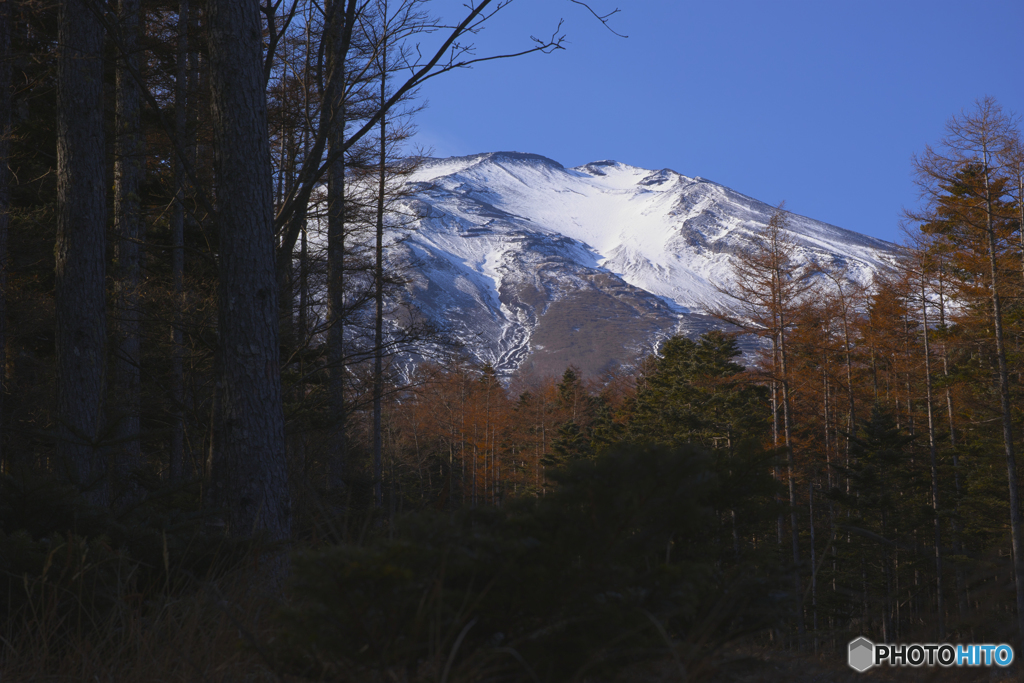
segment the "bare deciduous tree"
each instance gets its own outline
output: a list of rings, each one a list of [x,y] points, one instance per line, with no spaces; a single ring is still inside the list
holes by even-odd
[[[768,370],[773,386],[780,390],[783,421],[783,442],[787,459],[787,477],[790,508],[791,543],[794,566],[794,583],[798,632],[802,647],[805,631],[803,615],[801,581],[799,571],[800,557],[796,497],[791,394],[792,390],[788,361],[787,333],[795,322],[795,310],[811,286],[811,268],[799,264],[794,258],[797,245],[788,231],[788,215],[782,203],[772,214],[768,222],[755,233],[753,249],[737,256],[733,263],[733,281],[731,287],[719,289],[736,302],[736,314],[718,312],[718,316],[739,327],[768,340],[771,345],[771,366]]]

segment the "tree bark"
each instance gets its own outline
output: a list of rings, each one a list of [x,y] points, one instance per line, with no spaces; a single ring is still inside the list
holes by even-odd
[[[7,390],[6,347],[8,252],[8,239],[10,223],[10,180],[9,167],[13,96],[12,85],[11,21],[11,1],[0,3],[0,467],[9,472],[10,457],[5,446],[6,431],[3,418]]]
[[[922,327],[924,350],[929,449],[934,533],[934,550],[936,567],[937,623],[938,630],[936,642],[945,642],[945,621],[943,593],[941,539],[941,521],[939,515],[939,498],[937,460],[937,449],[933,409],[933,388],[931,374],[931,366],[927,293],[924,267],[922,263],[921,282],[921,295]]]
[[[345,157],[342,151],[345,145],[346,110],[345,103],[345,68],[348,43],[346,28],[350,37],[356,2],[350,0],[343,14],[341,0],[333,0],[328,10],[327,37],[327,56],[328,72],[325,97],[327,117],[321,124],[329,127],[328,154],[333,159],[328,168],[327,196],[328,212],[327,220],[328,318],[327,350],[328,366],[328,389],[332,419],[328,465],[330,488],[338,492],[343,488],[347,455],[347,407],[345,401],[345,371],[344,326],[345,308],[344,285],[346,212],[345,199]]]
[[[96,504],[106,504],[108,496],[105,457],[101,446],[106,355],[105,244],[106,215],[105,194],[106,187],[103,116],[103,27],[84,0],[62,0],[59,11],[59,56],[57,95],[57,161],[58,211],[55,262],[57,443],[56,458],[71,480],[83,488],[88,500]]]
[[[799,539],[795,485],[795,470],[794,451],[792,441],[792,424],[790,386],[788,373],[785,337],[785,320],[780,310],[779,346],[783,412],[783,427],[787,461],[787,473],[790,510],[792,555],[794,564],[794,584],[799,648],[804,649],[805,630],[800,572]]]
[[[137,48],[140,16],[140,0],[119,0],[118,16],[121,53],[116,66],[116,87],[114,193],[116,245],[114,352],[114,400],[116,407],[114,435],[116,447],[112,465],[112,492],[115,509],[127,509],[141,501],[143,490],[130,475],[142,465],[140,432],[141,428],[141,312],[140,308],[142,219],[139,193],[145,164],[140,116],[140,91],[131,71],[138,68]]]
[[[374,277],[375,287],[375,326],[373,396],[373,466],[375,507],[381,508],[383,504],[382,495],[382,443],[381,420],[383,385],[383,243],[386,178],[386,115],[381,115],[379,123],[379,132],[380,140],[379,157]],[[386,36],[385,38],[381,67],[380,82],[380,94],[382,105],[386,101],[387,65]],[[476,483],[474,478],[474,492]]]
[[[208,13],[212,127],[214,135],[217,188],[217,224],[220,239],[218,309],[219,342],[218,373],[220,397],[214,420],[216,424],[209,503],[221,512],[229,534],[238,538],[261,534],[271,542],[289,538],[291,517],[287,472],[283,405],[279,361],[278,281],[275,275],[272,175],[261,53],[261,28],[258,4],[228,0],[209,0]],[[273,555],[271,573],[282,577],[287,559],[280,553]]]
[[[175,200],[171,217],[173,300],[173,319],[171,333],[171,432],[169,462],[169,477],[172,482],[185,480],[185,404],[184,355],[184,239],[186,179],[182,160],[175,155],[174,160]],[[179,0],[178,21],[177,27],[178,37],[175,78],[175,134],[180,150],[188,149],[188,81],[189,75],[188,32],[190,17],[189,0]]]
[[[962,541],[962,524],[960,516],[961,486],[959,457],[958,455],[952,394],[947,384],[945,394],[949,433],[954,475],[954,514],[952,519],[953,553],[958,556],[963,554]],[[962,620],[969,612],[968,606],[965,571],[958,561],[955,571],[958,606],[958,612]],[[945,266],[940,258],[938,265],[938,308],[940,329],[945,330]],[[943,340],[942,347],[943,378],[948,382],[949,374],[949,365],[947,344]]]

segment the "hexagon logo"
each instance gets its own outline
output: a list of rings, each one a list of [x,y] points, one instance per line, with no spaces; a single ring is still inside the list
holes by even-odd
[[[848,662],[850,667],[859,672],[863,672],[870,668],[874,665],[874,644],[862,636],[849,643],[848,658]]]

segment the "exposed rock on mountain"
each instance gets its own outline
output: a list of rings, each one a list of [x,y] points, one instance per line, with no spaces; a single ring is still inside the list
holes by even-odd
[[[731,257],[749,246],[753,230],[769,221],[773,207],[708,180],[683,176],[669,169],[651,171],[612,161],[598,161],[572,169],[539,155],[505,152],[425,161],[409,182],[410,198],[404,201],[406,211],[418,217],[400,248],[417,264],[408,290],[425,316],[466,342],[482,362],[490,362],[504,376],[522,367],[543,374],[559,373],[571,362],[589,376],[652,351],[664,337],[678,332],[697,334],[715,323],[705,313],[728,300],[717,288],[729,286]],[[866,282],[874,271],[884,267],[894,245],[801,216],[790,215],[790,229],[797,246],[796,259],[846,264],[853,278]]]

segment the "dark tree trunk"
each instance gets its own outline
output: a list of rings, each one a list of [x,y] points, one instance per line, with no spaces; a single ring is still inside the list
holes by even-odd
[[[280,288],[279,299],[279,329],[280,343],[286,359],[296,350],[294,315],[294,244],[287,256],[287,268],[276,270]],[[293,130],[287,126],[282,129],[283,137],[281,148],[281,173],[284,177],[284,196],[288,196],[291,191],[295,176],[295,166],[297,153]],[[282,106],[287,109],[289,102],[288,94],[286,90],[282,98]],[[296,213],[296,221],[302,224],[305,214],[305,210]],[[279,249],[275,244],[275,250]]]
[[[0,2],[0,466],[8,472],[9,454],[4,446],[5,432],[3,417],[7,388],[6,365],[6,327],[7,295],[8,239],[10,220],[10,175],[8,171],[13,101],[12,83],[11,24],[12,18],[10,8],[12,2]]]
[[[289,536],[291,514],[287,475],[284,420],[279,362],[278,283],[275,274],[272,173],[261,57],[261,29],[258,4],[233,0],[211,0],[208,5],[208,21],[212,115],[218,202],[216,220],[220,237],[218,309],[219,342],[218,373],[220,399],[216,410],[209,504],[222,511],[229,535],[239,537],[261,534],[268,540],[283,540]],[[285,556],[276,554],[270,571],[280,577],[285,569]]]
[[[185,199],[186,187],[183,159],[174,158],[174,173],[176,197],[171,217],[172,273],[174,291],[173,318],[171,334],[171,432],[169,462],[169,477],[173,482],[185,479],[185,403],[183,318],[184,312],[184,245]],[[188,31],[190,16],[189,0],[179,0],[178,25],[178,38],[175,81],[175,134],[179,149],[184,150],[189,147],[187,110],[188,106]]]
[[[374,278],[375,284],[375,332],[374,355],[373,396],[373,467],[375,507],[381,508],[383,504],[382,495],[382,428],[381,424],[383,381],[383,250],[384,215],[386,175],[386,116],[381,116],[379,126],[380,143],[379,162]],[[382,66],[381,79],[381,102],[385,102],[386,90],[386,64]],[[386,51],[382,60],[386,60]]]
[[[794,564],[794,579],[795,605],[798,633],[798,649],[804,649],[805,629],[800,571],[799,537],[795,488],[795,470],[794,451],[792,441],[792,420],[790,386],[787,364],[784,318],[780,314],[779,339],[779,352],[781,375],[784,438],[787,458],[787,473],[790,510],[792,555]]]
[[[944,642],[945,637],[944,590],[942,577],[943,567],[941,548],[941,520],[939,506],[939,492],[935,427],[933,407],[933,386],[931,374],[930,339],[928,312],[928,301],[924,267],[922,263],[921,283],[922,309],[922,327],[924,350],[929,449],[934,535],[934,550],[936,567],[937,633],[936,642]]]
[[[330,6],[327,33],[328,76],[325,98],[327,103],[328,153],[334,159],[327,171],[328,193],[328,215],[327,219],[328,241],[328,337],[327,341],[329,397],[333,422],[330,435],[329,476],[330,487],[336,491],[341,490],[344,485],[347,449],[347,407],[345,402],[344,301],[345,217],[345,156],[340,151],[344,149],[346,117],[345,96],[345,63],[348,44],[345,30],[354,15],[355,3],[350,0],[344,14],[342,0],[334,0]]]
[[[1024,525],[1022,521],[1018,474],[1016,466],[1009,384],[1009,374],[1003,329],[1002,302],[999,289],[999,265],[994,223],[993,192],[990,186],[990,170],[988,166],[988,153],[986,149],[984,164],[986,234],[989,260],[991,283],[992,317],[995,338],[1005,456],[1007,465],[1013,564],[1012,568],[1016,587],[1018,642],[1024,647]]]
[[[116,508],[125,509],[137,504],[144,491],[131,477],[131,473],[142,465],[140,436],[141,424],[141,353],[140,330],[141,242],[143,231],[139,193],[145,164],[140,122],[140,91],[130,71],[138,69],[137,48],[141,0],[120,0],[118,16],[121,39],[118,44],[125,54],[119,55],[116,68],[115,160],[114,171],[116,249],[114,351],[114,401],[116,408],[114,436],[116,446],[112,466],[113,501]]]
[[[91,503],[107,503],[106,464],[100,441],[102,437],[106,330],[105,272],[106,182],[104,163],[102,25],[84,0],[63,0],[60,5],[59,35],[57,167],[58,213],[55,261],[57,444],[57,460],[73,481],[82,486]]]
[[[962,541],[962,524],[960,510],[961,492],[960,467],[956,436],[956,427],[952,395],[948,384],[945,391],[948,424],[954,476],[954,514],[952,518],[953,554],[958,556],[963,554]],[[962,564],[958,562],[956,566],[956,580],[958,607],[958,612],[961,618],[965,618],[968,613],[966,578]],[[940,329],[945,330],[945,299],[944,266],[940,258],[938,263],[939,271],[938,308]],[[943,376],[948,382],[949,370],[948,349],[944,340],[942,347]]]

